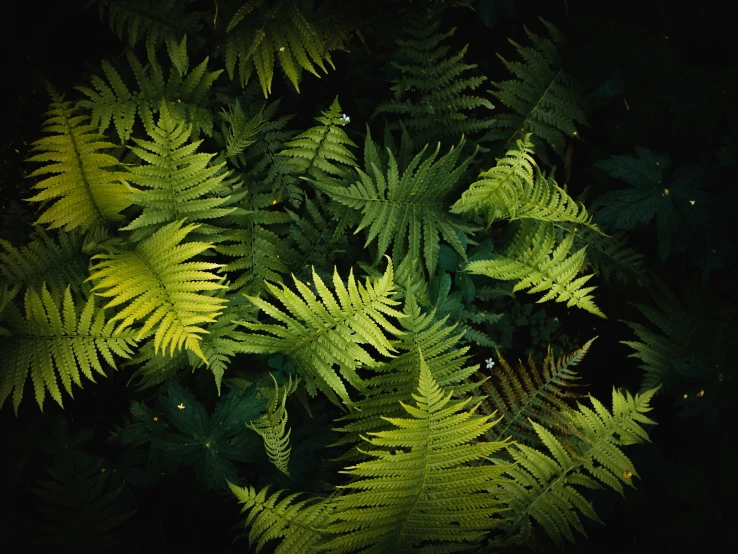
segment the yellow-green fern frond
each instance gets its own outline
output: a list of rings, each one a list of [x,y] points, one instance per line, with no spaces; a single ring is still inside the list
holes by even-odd
[[[281,289],[267,282],[268,291],[286,307],[295,317],[289,315],[261,298],[244,295],[258,308],[284,325],[241,322],[246,328],[270,334],[252,334],[242,346],[242,352],[263,354],[280,353],[293,357],[311,395],[315,395],[316,385],[336,404],[341,405],[335,394],[347,405],[352,404],[345,386],[333,366],[337,364],[342,377],[357,389],[363,390],[364,384],[355,371],[361,363],[373,368],[378,364],[361,344],[370,344],[382,355],[391,356],[395,349],[385,335],[385,330],[401,336],[401,331],[392,325],[384,316],[405,317],[391,307],[399,303],[390,297],[395,293],[392,262],[388,258],[388,266],[382,278],[371,281],[367,279],[365,285],[356,282],[352,269],[346,287],[335,269],[333,277],[335,296],[313,269],[313,285],[303,283],[292,275],[299,295],[282,284]],[[312,285],[318,293],[320,301],[311,289]]]
[[[582,514],[593,520],[600,521],[591,504],[580,492],[579,488],[597,489],[603,484],[623,494],[623,485],[632,486],[632,477],[638,476],[633,464],[621,450],[622,446],[647,441],[648,435],[641,425],[656,423],[643,414],[651,410],[649,403],[656,389],[633,397],[628,391],[624,394],[613,389],[612,398],[612,411],[608,411],[603,404],[590,396],[594,410],[580,404],[578,410],[571,412],[570,417],[580,439],[577,443],[564,445],[547,429],[535,422],[531,423],[550,455],[524,445],[517,445],[508,450],[516,464],[505,471],[512,480],[501,485],[499,493],[509,495],[507,503],[510,515],[503,525],[505,536],[499,540],[501,545],[522,544],[530,538],[533,520],[559,545],[565,539],[574,542],[573,529],[586,534],[578,514]],[[495,464],[506,463],[499,459],[492,459]]]
[[[337,554],[355,552],[357,548],[366,553],[416,552],[425,541],[430,541],[443,552],[455,552],[481,538],[500,521],[496,516],[501,510],[500,500],[487,492],[489,488],[497,486],[501,475],[510,468],[501,464],[471,467],[471,462],[478,461],[505,447],[505,442],[476,442],[478,438],[497,423],[488,416],[479,416],[467,408],[473,398],[451,402],[452,392],[445,393],[439,388],[423,358],[421,350],[419,381],[414,405],[401,404],[409,418],[387,418],[393,429],[374,433],[364,441],[375,448],[367,452],[373,459],[348,468],[343,472],[360,479],[339,488],[349,491],[332,501],[334,522],[322,530],[335,536],[317,549]]]
[[[475,261],[466,264],[466,270],[474,274],[479,274],[501,280],[518,280],[512,291],[529,289],[528,293],[548,291],[538,302],[553,300],[560,302],[566,302],[568,307],[577,306],[601,317],[606,317],[594,302],[590,294],[596,287],[582,287],[594,275],[587,275],[574,279],[584,262],[586,247],[570,255],[574,235],[569,235],[556,246],[552,223],[524,219],[519,230],[504,252],[492,259]]]
[[[509,150],[497,163],[496,167],[480,174],[480,180],[473,183],[450,209],[451,213],[460,213],[482,211],[486,212],[488,225],[501,218],[507,218],[511,220],[527,218],[545,221],[563,221],[576,223],[598,230],[583,205],[576,202],[559,186],[551,176],[547,176],[540,171],[533,157],[533,144],[530,134],[525,134],[522,139],[516,141],[517,148]]]
[[[78,313],[69,286],[65,290],[60,301],[54,299],[44,283],[38,291],[33,288],[27,289],[25,296],[25,317],[11,303],[2,314],[4,320],[9,324],[9,328],[0,333],[0,342],[5,359],[0,378],[0,408],[12,392],[15,412],[21,403],[25,383],[29,375],[33,384],[36,400],[42,410],[46,392],[62,407],[62,395],[57,378],[61,380],[63,389],[72,397],[72,384],[82,387],[81,375],[94,382],[93,370],[103,376],[107,376],[100,362],[100,355],[115,369],[113,353],[128,359],[133,352],[130,347],[137,344],[132,332],[115,328],[112,320],[106,320],[103,309],[96,310],[94,296],[89,296],[83,309]]]
[[[269,396],[269,403],[265,414],[247,425],[262,437],[267,454],[270,460],[280,471],[289,476],[290,436],[291,430],[286,428],[287,420],[286,400],[288,395],[296,389],[299,381],[292,382],[291,376],[288,385],[280,389],[274,376],[270,373],[275,385],[274,393]]]
[[[346,116],[341,114],[341,107],[336,97],[328,110],[322,112],[322,116],[315,118],[321,125],[310,128],[285,144],[286,148],[279,155],[290,158],[289,165],[293,167],[293,171],[301,172],[319,178],[326,174],[337,176],[342,176],[346,174],[346,170],[336,166],[333,162],[352,167],[356,165],[356,158],[346,145],[356,147],[341,127],[349,121]]]
[[[33,155],[26,161],[46,164],[31,173],[29,178],[53,174],[33,186],[42,191],[27,200],[34,202],[50,202],[35,223],[48,225],[49,229],[60,228],[69,231],[78,228],[84,231],[100,225],[105,225],[122,220],[121,211],[130,205],[126,193],[132,190],[125,180],[125,174],[114,169],[121,164],[116,158],[102,151],[116,146],[104,140],[104,136],[94,132],[95,126],[87,124],[88,117],[76,114],[77,109],[61,95],[50,89],[51,103],[43,129],[53,135],[36,140],[33,145]]]
[[[274,554],[289,554],[309,552],[322,541],[322,535],[318,528],[325,526],[329,518],[329,509],[326,501],[310,498],[297,502],[293,502],[301,493],[290,494],[277,501],[284,491],[279,491],[267,498],[269,485],[258,492],[251,486],[239,487],[229,483],[229,487],[243,506],[241,513],[248,512],[245,523],[246,528],[250,525],[249,542],[258,554],[268,541],[281,538],[282,542],[274,549]]]
[[[534,47],[524,47],[510,39],[523,61],[510,62],[498,54],[505,66],[514,76],[514,80],[493,83],[497,90],[491,91],[511,112],[498,115],[495,127],[484,137],[488,140],[505,140],[504,145],[514,144],[520,134],[530,132],[547,144],[560,156],[564,156],[565,136],[578,137],[577,124],[586,125],[585,115],[581,107],[573,79],[564,71],[560,52],[564,44],[564,38],[559,29],[541,18],[552,39],[534,34],[525,27],[525,31]]]
[[[241,105],[237,99],[233,104],[228,106],[228,110],[223,109],[221,115],[223,122],[222,132],[225,140],[227,158],[235,158],[244,151],[247,147],[256,142],[256,138],[251,139],[264,128],[268,123],[262,119],[263,114],[263,110],[248,118]]]
[[[426,268],[431,276],[434,272],[438,258],[439,234],[466,260],[465,248],[457,233],[471,233],[475,228],[446,217],[444,198],[458,182],[472,160],[473,155],[456,165],[465,141],[463,136],[458,145],[436,161],[441,143],[430,156],[423,160],[427,146],[416,155],[401,175],[395,158],[390,149],[387,167],[382,164],[378,154],[364,156],[372,162],[366,169],[367,173],[357,168],[360,180],[347,187],[338,183],[332,184],[326,181],[310,181],[319,189],[341,204],[362,212],[363,216],[355,234],[368,227],[365,248],[376,238],[378,242],[377,255],[381,257],[393,243],[393,258],[404,258],[407,251],[415,259],[420,259],[421,243],[423,247]],[[376,146],[368,133],[365,151],[377,153]]]
[[[203,140],[189,142],[193,127],[173,118],[166,104],[162,102],[158,125],[148,130],[152,142],[133,138],[138,147],[129,147],[133,153],[147,163],[131,167],[129,180],[143,188],[129,196],[132,203],[143,208],[141,213],[128,225],[121,229],[134,231],[130,240],[137,242],[173,221],[185,219],[191,223],[220,218],[233,213],[237,208],[231,205],[247,193],[234,190],[223,181],[231,174],[225,169],[226,163],[210,164],[214,154],[196,153]],[[218,230],[209,226],[202,226],[197,233],[211,233]]]
[[[93,256],[96,261],[88,279],[97,283],[92,290],[101,297],[114,297],[106,304],[105,308],[128,304],[109,321],[121,321],[116,330],[124,330],[137,321],[146,319],[136,336],[138,341],[153,332],[155,353],[168,347],[170,355],[184,346],[208,363],[198,344],[202,335],[208,332],[200,324],[215,321],[227,300],[206,295],[201,293],[226,287],[216,282],[222,279],[208,270],[218,268],[221,264],[190,261],[213,245],[201,242],[182,242],[189,233],[199,227],[194,224],[184,225],[184,221],[176,221],[164,227],[129,250],[107,247],[107,252]]]

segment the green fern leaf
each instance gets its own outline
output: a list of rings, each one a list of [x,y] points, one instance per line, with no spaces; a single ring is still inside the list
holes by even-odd
[[[564,38],[559,29],[541,18],[552,39],[537,35],[524,28],[534,47],[524,47],[511,40],[523,62],[510,62],[498,54],[507,69],[515,76],[515,80],[493,83],[497,90],[492,92],[512,113],[499,114],[495,128],[485,135],[485,140],[504,140],[504,147],[514,144],[520,134],[530,132],[549,145],[559,156],[564,157],[565,136],[578,137],[577,124],[586,125],[585,115],[581,108],[573,79],[563,70],[560,52],[564,45]]]
[[[252,138],[267,124],[262,118],[262,112],[257,113],[252,117],[248,119],[238,99],[234,104],[228,106],[228,111],[222,110],[222,117],[224,121],[223,130],[223,134],[225,138],[227,156],[230,158],[236,157],[240,154],[249,146],[255,142]]]
[[[347,187],[334,182],[310,180],[316,187],[341,204],[362,212],[363,216],[355,232],[368,228],[365,248],[376,238],[378,242],[377,257],[384,255],[389,245],[393,244],[393,256],[402,258],[407,251],[415,259],[420,259],[420,248],[423,243],[425,264],[429,274],[434,274],[439,250],[439,233],[464,259],[466,255],[459,234],[471,232],[476,229],[446,217],[444,198],[458,182],[472,160],[473,154],[455,167],[465,142],[463,137],[457,146],[436,161],[440,148],[440,142],[432,154],[423,161],[427,146],[415,156],[410,164],[400,176],[397,163],[393,154],[389,151],[388,167],[377,165],[376,145],[367,133],[364,158],[372,160],[371,166],[366,168],[367,173],[357,168],[361,180]]]
[[[280,389],[274,376],[270,373],[275,385],[275,392],[269,396],[269,403],[265,414],[247,426],[260,435],[264,441],[265,448],[270,461],[283,473],[289,477],[290,435],[291,430],[286,428],[287,422],[286,400],[288,395],[296,389],[298,382],[292,382],[291,377],[288,385]]]
[[[394,294],[393,269],[390,259],[383,278],[371,282],[367,279],[365,285],[357,284],[352,271],[349,275],[347,289],[335,269],[333,277],[333,285],[340,304],[313,269],[313,284],[320,297],[319,301],[312,289],[292,276],[300,296],[290,290],[283,284],[281,289],[267,282],[267,287],[270,293],[301,321],[288,315],[268,302],[258,297],[246,296],[254,305],[284,325],[241,323],[248,329],[274,335],[254,334],[241,347],[243,352],[264,354],[281,353],[293,358],[313,397],[316,385],[335,403],[341,405],[335,394],[347,405],[352,404],[343,382],[332,366],[338,365],[342,377],[357,389],[363,390],[364,384],[355,371],[360,363],[372,368],[378,364],[361,345],[369,342],[382,355],[391,356],[395,349],[385,336],[384,331],[401,334],[384,316],[388,315],[403,318],[403,314],[390,307],[399,303],[390,298]]]
[[[0,336],[7,361],[2,370],[0,378],[0,408],[12,392],[15,414],[22,400],[24,387],[29,374],[33,384],[36,400],[42,411],[46,392],[63,408],[62,397],[57,378],[61,380],[63,389],[72,397],[72,384],[82,387],[81,375],[94,382],[93,370],[103,376],[107,376],[100,362],[100,355],[116,370],[113,353],[128,359],[132,353],[131,347],[137,343],[132,332],[119,329],[115,330],[112,320],[106,321],[103,309],[96,310],[94,296],[89,296],[83,309],[78,314],[69,285],[65,290],[60,301],[54,299],[43,282],[39,293],[33,288],[27,288],[25,296],[25,318],[11,303],[2,314],[9,324],[9,330]]]
[[[493,259],[474,261],[466,264],[466,270],[473,274],[480,274],[502,280],[518,280],[512,291],[529,289],[529,293],[548,291],[538,302],[542,302],[554,299],[558,302],[567,302],[567,307],[576,306],[604,318],[605,316],[595,304],[592,296],[588,294],[597,287],[582,287],[593,275],[588,275],[574,279],[584,262],[586,247],[568,256],[574,237],[569,234],[562,242],[555,246],[555,236],[552,223],[524,220],[515,237],[503,253]]]
[[[36,153],[28,158],[28,162],[41,162],[46,164],[31,173],[29,178],[53,174],[33,186],[42,191],[27,200],[32,202],[53,201],[37,220],[35,224],[47,224],[50,229],[61,228],[68,232],[79,227],[84,231],[99,225],[106,225],[122,220],[120,212],[130,205],[126,193],[133,190],[126,182],[124,173],[111,169],[121,165],[116,158],[101,151],[116,146],[105,141],[103,136],[93,132],[94,126],[85,124],[87,117],[76,114],[77,109],[49,86],[49,91],[52,101],[43,130],[54,135],[34,141],[32,152]]]
[[[167,225],[140,243],[132,251],[108,246],[107,252],[93,256],[93,260],[97,260],[88,279],[97,283],[92,289],[98,296],[113,297],[105,307],[128,304],[109,321],[121,321],[116,330],[124,330],[138,320],[146,320],[136,336],[138,341],[154,332],[154,353],[169,348],[170,354],[184,346],[208,363],[198,343],[205,332],[201,324],[215,321],[226,300],[204,295],[202,291],[211,291],[227,287],[212,281],[219,281],[220,277],[206,270],[222,267],[222,264],[190,261],[193,257],[207,250],[212,244],[197,242],[181,243],[185,237],[199,226],[192,224],[186,225],[180,220]]]
[[[376,448],[367,452],[373,459],[348,468],[344,472],[360,479],[338,488],[353,491],[337,497],[332,503],[334,521],[322,530],[334,536],[317,550],[339,554],[360,550],[368,553],[415,552],[425,540],[443,546],[445,552],[455,552],[484,536],[499,520],[492,517],[500,511],[499,500],[486,491],[491,487],[495,487],[502,473],[511,469],[502,465],[470,467],[470,462],[484,458],[506,446],[505,442],[474,442],[477,438],[497,423],[465,409],[473,399],[451,402],[452,392],[446,394],[439,388],[423,358],[421,349],[419,382],[414,406],[401,403],[409,418],[385,418],[394,428],[374,433],[364,441]]]

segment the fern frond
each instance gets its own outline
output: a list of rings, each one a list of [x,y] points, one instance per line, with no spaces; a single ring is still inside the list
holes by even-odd
[[[146,319],[136,336],[138,341],[154,332],[154,353],[169,348],[170,355],[183,346],[196,354],[207,363],[198,343],[205,332],[201,324],[215,321],[226,300],[207,296],[201,293],[227,287],[215,282],[222,278],[206,270],[218,268],[221,264],[191,261],[192,258],[210,248],[212,244],[200,242],[182,242],[188,234],[199,226],[192,224],[186,225],[180,220],[167,225],[140,243],[131,251],[109,246],[107,252],[93,256],[96,261],[88,279],[97,283],[92,290],[99,296],[114,297],[106,304],[105,308],[128,304],[109,321],[121,321],[116,330],[124,330],[139,320]]]
[[[290,436],[291,430],[286,428],[287,422],[286,400],[288,395],[296,389],[298,382],[289,379],[289,384],[280,389],[274,377],[270,372],[270,375],[274,381],[275,389],[273,394],[269,396],[269,403],[265,414],[247,426],[260,435],[264,441],[265,448],[270,461],[283,473],[289,476]]]
[[[131,241],[137,242],[150,235],[160,228],[177,220],[196,222],[221,218],[239,209],[232,205],[247,193],[231,189],[224,180],[231,175],[225,168],[225,162],[218,164],[210,163],[215,154],[196,153],[201,141],[190,141],[192,126],[176,120],[170,113],[165,102],[161,105],[158,125],[148,130],[149,135],[153,140],[149,141],[133,138],[138,147],[130,147],[131,151],[142,160],[149,163],[130,167],[128,180],[143,188],[129,196],[132,203],[142,207],[142,212],[129,224],[121,229],[132,231]],[[202,225],[198,233],[214,233],[217,229]]]
[[[475,228],[446,217],[444,198],[458,182],[472,160],[473,155],[456,165],[465,141],[463,136],[458,145],[436,161],[441,143],[430,156],[423,160],[427,146],[415,156],[410,164],[400,176],[397,163],[393,154],[389,151],[388,166],[378,165],[379,157],[371,153],[364,156],[372,160],[371,166],[366,168],[367,173],[357,168],[360,180],[348,187],[323,181],[309,180],[319,189],[338,202],[361,212],[363,216],[355,234],[368,227],[365,248],[376,238],[378,242],[377,258],[385,254],[390,244],[393,244],[393,257],[403,257],[407,251],[415,259],[420,259],[420,249],[422,243],[426,267],[431,276],[435,271],[439,246],[439,233],[465,260],[466,254],[458,233],[471,233]],[[364,150],[376,152],[377,148],[368,133]]]
[[[90,257],[83,251],[83,237],[75,232],[69,233],[59,230],[58,241],[53,240],[42,228],[38,228],[30,243],[18,248],[0,238],[0,245],[3,249],[0,253],[0,289],[17,287],[19,292],[23,286],[39,290],[44,281],[53,297],[60,298],[66,287],[71,286],[73,292],[81,297],[90,291],[84,284]]]
[[[258,492],[251,486],[239,487],[229,483],[229,487],[243,507],[240,513],[249,512],[245,521],[246,528],[250,525],[249,542],[258,554],[268,541],[281,538],[282,542],[274,549],[274,554],[290,554],[300,552],[308,552],[321,542],[322,534],[318,529],[326,524],[330,516],[330,509],[326,500],[310,498],[295,502],[300,493],[290,494],[277,501],[284,491],[279,491],[267,498],[269,485]]]
[[[352,404],[345,386],[333,366],[338,365],[342,378],[361,391],[365,386],[355,371],[360,363],[372,368],[378,364],[361,345],[369,343],[382,355],[391,356],[395,349],[385,336],[384,331],[401,334],[384,316],[403,318],[403,314],[390,307],[399,303],[390,298],[395,293],[392,262],[388,259],[388,266],[383,277],[372,282],[367,279],[365,285],[357,284],[352,269],[346,287],[335,269],[333,277],[333,285],[340,304],[313,269],[313,284],[320,297],[320,301],[311,289],[292,276],[300,296],[283,285],[281,289],[267,282],[267,287],[270,293],[301,321],[288,315],[268,302],[258,297],[245,296],[258,308],[285,325],[242,323],[248,329],[274,335],[254,334],[242,345],[242,353],[281,353],[293,358],[311,393],[314,397],[316,384],[334,403],[340,405],[335,394],[347,405]]]
[[[495,127],[485,136],[485,140],[504,140],[504,147],[515,142],[521,133],[531,132],[550,146],[559,156],[564,157],[565,136],[578,137],[577,124],[586,125],[586,119],[576,92],[573,78],[564,71],[560,51],[564,46],[564,37],[554,25],[542,19],[551,39],[537,35],[525,28],[525,32],[532,43],[533,47],[524,47],[510,39],[510,43],[515,47],[522,61],[512,62],[497,54],[505,66],[517,79],[493,83],[497,90],[491,91],[512,113],[498,114]]]
[[[462,213],[472,211],[486,211],[489,226],[497,219],[507,218],[511,220],[528,218],[543,221],[571,222],[586,226],[598,231],[584,205],[576,202],[550,177],[541,172],[532,156],[533,152],[532,134],[525,134],[522,139],[516,141],[517,148],[508,151],[505,157],[497,161],[497,166],[479,175],[481,179],[473,183],[450,209],[451,213]]]
[[[403,27],[408,38],[395,40],[399,48],[397,59],[392,65],[400,74],[391,89],[394,93],[393,100],[379,104],[371,117],[384,113],[398,114],[402,122],[420,144],[438,141],[446,137],[470,136],[489,129],[494,125],[494,120],[487,115],[494,107],[488,99],[471,93],[488,79],[483,76],[463,77],[465,73],[476,68],[477,64],[467,64],[463,62],[468,45],[456,54],[447,55],[450,47],[443,42],[454,34],[456,26],[445,33],[436,32],[441,22],[434,14],[434,9],[428,9],[419,14],[416,10]],[[475,117],[475,111],[484,108],[479,118]]]
[[[53,201],[37,219],[35,224],[47,224],[49,229],[63,228],[66,232],[78,228],[84,231],[97,226],[118,222],[123,219],[120,212],[130,205],[126,193],[132,190],[125,180],[125,174],[114,169],[121,164],[116,158],[102,151],[116,146],[104,140],[104,136],[93,132],[95,126],[86,124],[87,117],[76,113],[78,109],[50,87],[49,92],[52,100],[43,129],[52,135],[35,141],[31,150],[34,154],[27,161],[45,163],[43,167],[36,169],[27,177],[32,178],[44,175],[53,174],[34,185],[40,192],[27,200],[32,202]]]
[[[247,147],[257,141],[251,139],[267,124],[262,118],[262,111],[249,118],[247,116],[238,100],[233,104],[228,106],[228,111],[222,110],[222,117],[224,121],[223,130],[223,134],[225,138],[227,156],[230,158],[236,157],[244,151]]]
[[[586,247],[568,256],[573,242],[573,235],[569,235],[559,244],[555,246],[555,234],[551,223],[532,220],[524,220],[515,237],[503,253],[493,259],[474,261],[466,264],[466,270],[474,274],[480,274],[502,280],[518,280],[512,291],[529,289],[528,293],[548,291],[538,302],[542,302],[554,299],[558,302],[567,302],[567,307],[576,306],[604,318],[605,316],[595,304],[589,293],[597,287],[582,287],[593,275],[587,275],[574,279],[584,262]]]
[[[350,491],[332,501],[334,521],[323,530],[334,536],[317,550],[339,554],[360,550],[368,553],[415,552],[426,540],[442,547],[444,552],[456,552],[468,547],[469,543],[482,537],[501,520],[494,517],[501,511],[500,500],[487,492],[487,488],[496,486],[502,474],[511,468],[502,465],[470,467],[470,462],[484,458],[506,446],[505,442],[474,442],[497,423],[488,416],[479,416],[466,409],[472,398],[456,402],[451,402],[452,392],[444,393],[433,378],[420,350],[420,374],[414,406],[401,403],[409,418],[386,418],[393,429],[372,434],[364,441],[376,448],[367,452],[373,459],[348,468],[343,472],[360,479],[338,488]]]
[[[168,80],[164,76],[164,72],[154,57],[145,68],[130,50],[126,55],[139,90],[131,91],[113,65],[104,59],[102,65],[107,81],[97,76],[92,77],[91,87],[81,86],[74,87],[88,98],[79,101],[77,106],[90,112],[93,124],[99,128],[99,132],[104,132],[112,122],[122,143],[126,143],[131,136],[138,116],[148,133],[155,128],[154,116],[165,99],[173,116],[192,125],[192,138],[198,138],[200,131],[211,137],[213,130],[212,112],[207,104],[207,93],[222,70],[207,72],[208,57],[183,77],[174,67],[170,70]]]
[[[94,296],[89,296],[82,310],[78,313],[69,286],[65,289],[60,301],[53,298],[44,282],[39,290],[28,288],[25,295],[25,317],[13,305],[9,305],[3,313],[3,317],[9,325],[9,330],[0,337],[7,360],[0,375],[0,408],[12,392],[15,414],[22,400],[24,387],[29,374],[33,384],[36,400],[42,411],[46,392],[63,408],[62,397],[57,378],[61,380],[63,389],[72,397],[72,384],[82,387],[81,375],[94,382],[93,370],[103,376],[107,376],[100,362],[100,355],[116,370],[113,354],[129,359],[136,341],[132,332],[114,328],[113,320],[106,320],[103,309],[96,310]]]
[[[561,544],[564,538],[574,542],[573,529],[586,535],[578,513],[596,521],[600,520],[590,503],[577,488],[600,489],[602,483],[622,494],[624,485],[633,486],[631,477],[638,476],[632,462],[621,450],[621,446],[649,440],[647,434],[641,425],[655,423],[644,414],[651,410],[649,403],[656,389],[634,396],[627,392],[623,394],[613,389],[612,398],[612,411],[608,411],[602,403],[590,396],[594,410],[580,404],[578,410],[570,412],[571,420],[581,438],[580,444],[567,448],[546,428],[535,422],[530,423],[551,455],[524,445],[518,445],[509,449],[515,465],[505,471],[512,481],[501,485],[497,492],[510,495],[507,505],[512,515],[503,525],[507,535],[497,544],[505,545],[521,544],[529,540],[533,521],[537,522],[556,544]],[[499,459],[491,459],[495,465],[506,463]]]
[[[349,139],[342,126],[346,124],[346,119],[341,113],[341,108],[337,96],[328,110],[322,112],[322,116],[315,118],[321,125],[312,127],[285,144],[286,148],[279,154],[290,159],[289,164],[295,167],[295,171],[319,178],[326,174],[337,176],[345,176],[346,170],[336,166],[334,162],[351,167],[356,166],[356,158],[347,146],[357,147],[355,143]]]
[[[532,424],[538,422],[559,436],[571,435],[572,431],[570,423],[563,415],[572,409],[564,399],[579,398],[584,396],[571,390],[581,385],[576,382],[580,379],[571,368],[579,363],[586,354],[595,339],[591,339],[580,348],[569,354],[555,358],[550,345],[540,368],[536,364],[530,354],[528,361],[528,370],[520,360],[516,369],[511,368],[505,359],[498,353],[499,365],[493,375],[493,382],[483,382],[480,388],[480,393],[487,395],[488,400],[482,400],[482,407],[487,414],[498,413],[502,416],[502,423],[492,429],[491,440],[499,440],[510,436],[514,441],[538,447],[539,440]],[[478,377],[485,378],[480,371]]]

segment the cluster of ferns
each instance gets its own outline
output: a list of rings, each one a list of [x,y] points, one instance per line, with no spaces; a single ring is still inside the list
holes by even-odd
[[[278,552],[476,552],[530,543],[537,527],[553,542],[575,541],[588,519],[598,521],[587,491],[605,486],[622,494],[639,475],[622,447],[648,440],[650,402],[661,381],[652,370],[648,386],[636,394],[614,389],[607,403],[579,393],[576,371],[594,339],[569,352],[511,365],[500,355],[491,374],[469,364],[471,346],[495,347],[487,327],[500,319],[498,298],[524,292],[602,318],[592,278],[640,279],[637,253],[599,227],[585,205],[572,198],[551,171],[586,120],[561,56],[564,38],[557,28],[542,19],[540,35],[527,30],[529,45],[514,44],[520,60],[502,60],[512,76],[486,90],[466,47],[454,54],[442,14],[452,7],[443,2],[409,9],[393,67],[392,98],[379,103],[369,121],[357,121],[344,114],[338,97],[327,99],[312,127],[296,130],[271,91],[278,77],[298,95],[342,61],[351,63],[348,41],[362,39],[360,20],[311,1],[218,0],[210,13],[188,11],[187,1],[95,0],[102,17],[127,46],[124,58],[102,62],[99,73],[68,92],[47,84],[50,106],[30,157],[35,231],[23,245],[0,241],[0,339],[5,360],[0,371],[0,403],[19,407],[30,390],[41,410],[46,402],[69,403],[76,387],[89,387],[114,371],[131,371],[131,386],[162,390],[162,410],[133,402],[132,422],[117,435],[127,445],[150,444],[151,457],[195,464],[204,487],[230,489],[246,515],[249,542],[258,550],[268,543]],[[287,398],[294,395],[308,409],[322,398],[343,414],[334,421],[345,479],[312,491],[259,488],[235,466],[246,437],[257,436],[274,469],[288,477],[293,470]],[[180,380],[190,372],[208,372],[220,399],[211,416]]]

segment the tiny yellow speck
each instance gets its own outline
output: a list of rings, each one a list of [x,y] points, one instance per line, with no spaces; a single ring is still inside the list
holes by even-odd
[[[285,47],[283,46],[282,45],[279,49],[280,53],[281,52],[285,51]]]
[[[273,200],[272,203],[274,206],[277,202],[277,200]]]
[[[185,405],[182,403],[181,403],[177,406],[181,411],[181,409],[185,409]]]
[[[688,394],[685,393],[683,396],[684,399],[688,398]]]
[[[689,201],[691,205],[695,205],[695,200],[689,200]]]
[[[622,474],[625,479],[629,479],[632,477],[632,473],[631,472],[626,470],[625,472],[624,470]]]
[[[667,196],[669,194],[669,190],[670,189],[666,188],[665,187],[664,192]]]
[[[700,397],[704,396],[704,390],[700,390],[697,394],[698,397]]]
[[[158,417],[154,417],[153,419],[156,423],[157,422],[159,418]]]

